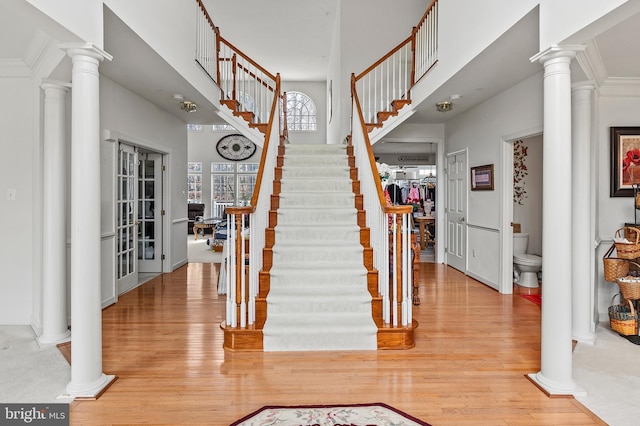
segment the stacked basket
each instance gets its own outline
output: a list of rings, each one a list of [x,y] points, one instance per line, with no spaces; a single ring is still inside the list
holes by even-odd
[[[610,325],[613,330],[624,336],[633,335],[637,334],[638,321],[637,314],[634,308],[632,300],[627,299],[628,306],[620,304],[614,304],[608,308],[608,312],[610,320]],[[618,294],[614,295],[614,299]]]
[[[638,316],[632,301],[640,298],[640,279],[637,275],[640,267],[634,260],[640,257],[640,229],[633,227],[625,227],[616,231],[614,242],[603,258],[604,268],[604,277],[606,281],[616,282],[620,288],[623,301],[619,304],[612,304],[608,310],[611,328],[623,335],[635,335],[638,331]],[[615,248],[617,257],[611,257]],[[630,265],[634,267],[634,271],[630,272]]]

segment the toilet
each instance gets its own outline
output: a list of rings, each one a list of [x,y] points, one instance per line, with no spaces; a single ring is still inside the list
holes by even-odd
[[[525,233],[513,233],[513,253],[514,275],[514,282],[519,285],[524,287],[533,288],[539,287],[538,280],[538,273],[541,269],[542,265],[542,258],[539,256],[527,253],[528,242],[529,234]]]

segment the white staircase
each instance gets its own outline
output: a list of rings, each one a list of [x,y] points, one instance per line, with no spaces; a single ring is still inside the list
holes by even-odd
[[[272,265],[270,271],[270,288],[267,298],[267,317],[263,330],[263,347],[265,351],[368,350],[377,350],[377,327],[372,318],[371,296],[367,287],[367,272],[363,260],[363,247],[360,241],[360,229],[345,145],[300,145],[288,144],[285,148],[274,242]]]

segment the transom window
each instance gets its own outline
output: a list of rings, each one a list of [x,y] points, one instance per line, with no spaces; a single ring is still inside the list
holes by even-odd
[[[287,125],[289,131],[316,131],[316,118],[317,116],[315,104],[306,94],[294,91],[286,93],[286,103]]]

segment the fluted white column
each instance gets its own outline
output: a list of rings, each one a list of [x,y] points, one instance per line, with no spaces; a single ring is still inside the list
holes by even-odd
[[[572,243],[571,222],[572,218],[571,115],[571,85],[570,64],[576,53],[576,48],[554,47],[533,57],[531,61],[540,61],[544,66],[544,105],[543,196],[543,218],[542,253],[543,273],[542,296],[541,341],[541,371],[528,376],[549,394],[574,394],[578,389],[572,377],[572,320],[571,309],[572,277],[571,273]]]
[[[102,331],[100,246],[101,242],[100,152],[99,99],[99,63],[105,59],[111,60],[111,56],[90,44],[69,44],[60,45],[72,59],[72,122],[71,165],[71,330],[72,334],[71,355],[71,380],[67,387],[69,394],[75,397],[96,397],[115,377],[102,373]]]
[[[67,321],[66,240],[67,236],[66,229],[66,153],[65,142],[66,134],[65,111],[65,99],[68,88],[67,84],[55,82],[44,82],[41,86],[44,91],[44,140],[43,155],[44,159],[43,170],[43,290],[43,333],[38,339],[39,345],[46,346],[68,341],[70,337]]]
[[[594,280],[592,276],[594,248],[594,242],[591,238],[591,213],[592,175],[591,171],[592,155],[592,94],[595,88],[591,82],[572,86],[572,208],[572,254],[572,335],[574,340],[585,343],[594,343],[596,338],[593,317],[593,308]]]

